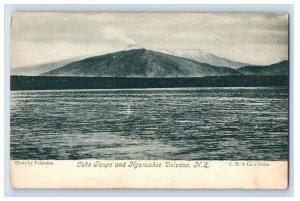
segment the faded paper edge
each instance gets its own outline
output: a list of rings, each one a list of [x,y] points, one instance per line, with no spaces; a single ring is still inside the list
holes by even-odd
[[[11,187],[16,188],[88,188],[92,189],[96,188],[115,189],[133,188],[148,189],[288,189],[288,161],[176,161],[156,161],[104,160],[62,160],[52,160],[46,161],[30,160],[25,161],[17,160],[11,160],[10,165]],[[128,165],[134,162],[138,164],[156,163],[157,164],[162,163],[161,167],[136,167]],[[189,164],[190,168],[178,167],[166,167],[166,163],[175,164]],[[106,164],[111,163],[112,167],[105,168],[103,167],[93,167],[97,163]],[[208,163],[209,168],[199,167],[194,167],[197,162],[198,163]],[[78,167],[79,163],[85,164],[91,162],[91,167]],[[117,164],[122,164],[126,163],[126,167],[113,167]],[[28,161],[33,165],[21,165],[16,163],[28,163]],[[53,165],[37,165],[40,163],[53,163]],[[254,164],[260,164],[263,166],[254,166]]]

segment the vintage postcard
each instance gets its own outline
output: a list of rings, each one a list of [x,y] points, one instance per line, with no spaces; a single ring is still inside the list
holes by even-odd
[[[16,12],[11,15],[10,118],[10,169],[11,185],[15,188],[164,188],[187,189],[286,189],[288,185],[289,125],[289,63],[288,14],[284,13],[122,13],[46,12]]]

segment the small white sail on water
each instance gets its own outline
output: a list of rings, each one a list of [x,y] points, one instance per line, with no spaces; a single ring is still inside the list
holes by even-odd
[[[128,104],[127,109],[127,113],[128,115],[131,114],[131,109],[130,104]]]

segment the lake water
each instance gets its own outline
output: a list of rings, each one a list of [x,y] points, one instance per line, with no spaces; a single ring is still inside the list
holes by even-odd
[[[154,89],[96,90],[63,90],[41,91],[11,91],[11,159],[59,159],[63,160],[82,159],[119,160],[123,159],[148,160],[240,160],[288,160],[288,87],[262,87],[260,88],[208,88]]]

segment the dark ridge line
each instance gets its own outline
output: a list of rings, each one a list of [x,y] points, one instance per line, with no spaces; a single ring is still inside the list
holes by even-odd
[[[238,75],[236,76],[219,76],[197,77],[192,77],[152,78],[130,77],[65,77],[43,76],[11,76],[11,91],[20,90],[43,90],[76,89],[123,89],[146,88],[172,88],[195,87],[253,87],[276,86],[289,86],[289,76],[264,76],[242,75]]]

